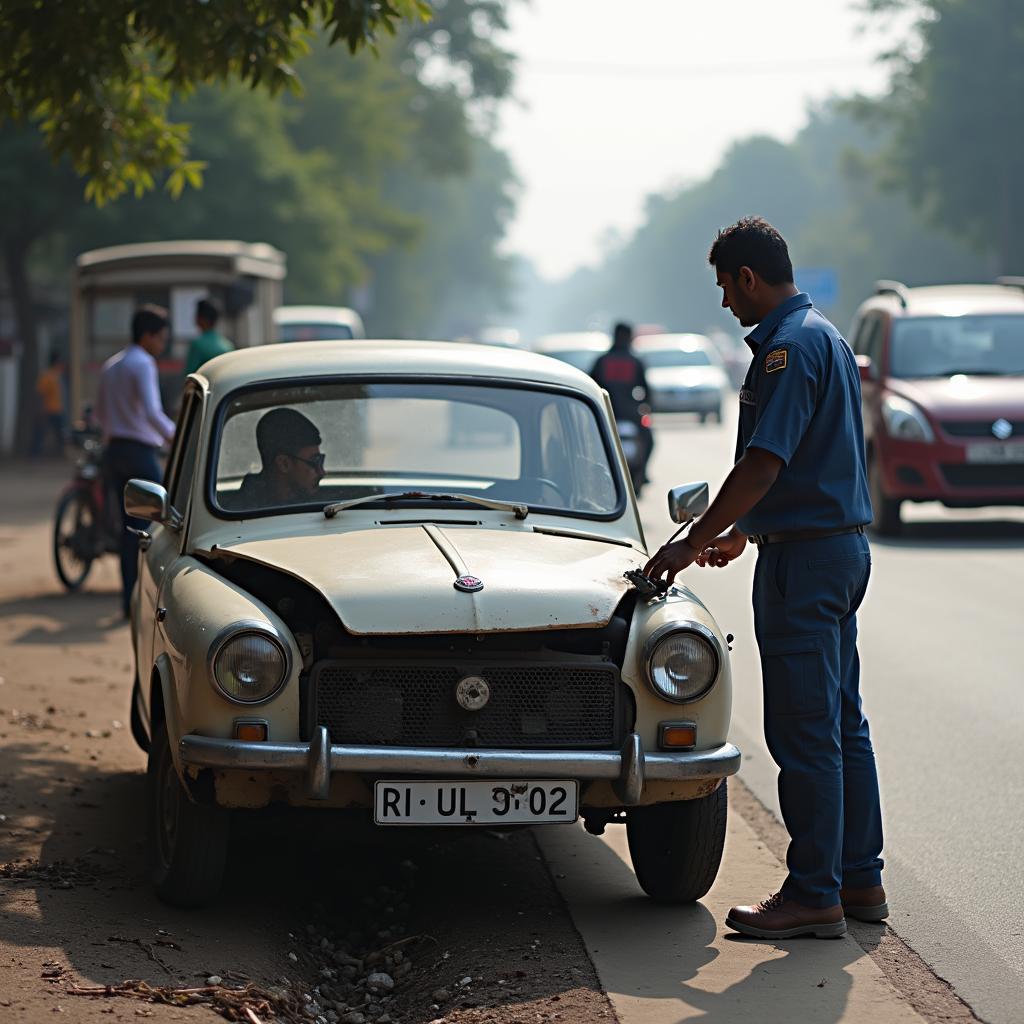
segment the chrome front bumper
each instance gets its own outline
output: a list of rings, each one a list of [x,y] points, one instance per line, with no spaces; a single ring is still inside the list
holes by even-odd
[[[302,771],[306,774],[308,795],[313,799],[328,799],[331,773],[375,773],[408,775],[510,778],[564,777],[582,779],[611,779],[617,796],[627,805],[639,803],[645,780],[687,780],[720,778],[737,773],[741,754],[731,742],[703,751],[645,753],[639,735],[631,732],[620,751],[521,751],[330,745],[326,726],[318,726],[311,743],[246,742],[191,734],[180,739],[179,752],[183,765],[201,768]]]

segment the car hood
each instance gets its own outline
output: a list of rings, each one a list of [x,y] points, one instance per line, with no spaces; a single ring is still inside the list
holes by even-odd
[[[890,390],[914,402],[939,419],[1007,418],[1012,420],[1024,418],[1024,380],[1019,376],[957,376],[950,378],[934,378],[909,380],[891,379],[888,383]]]
[[[532,528],[518,529],[454,526],[439,524],[377,525],[326,534],[321,532],[229,543],[196,553],[218,558],[239,558],[277,569],[309,584],[325,597],[349,632],[360,635],[470,633],[599,627],[607,625],[628,585],[621,574],[645,560],[641,551],[615,543],[535,532]],[[483,589],[472,594],[455,589],[457,577],[470,574],[483,582]]]
[[[649,384],[652,388],[673,388],[715,387],[720,386],[723,380],[723,371],[713,366],[701,366],[697,367],[656,367],[646,371],[646,377]]]

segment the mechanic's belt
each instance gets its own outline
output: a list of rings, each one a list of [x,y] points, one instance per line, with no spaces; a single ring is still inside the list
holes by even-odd
[[[748,539],[756,545],[760,546],[768,544],[815,540],[830,537],[851,534],[863,534],[865,530],[864,524],[857,526],[835,529],[789,531],[757,535],[749,535]]]

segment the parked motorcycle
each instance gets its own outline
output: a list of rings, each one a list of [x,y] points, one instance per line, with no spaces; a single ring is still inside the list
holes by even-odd
[[[640,421],[621,419],[616,421],[623,452],[631,475],[635,495],[639,497],[647,480],[646,468],[653,446],[653,435],[650,424],[650,414],[644,414]]]
[[[120,549],[120,517],[110,494],[103,468],[103,445],[96,430],[86,427],[73,430],[71,442],[80,450],[75,476],[59,497],[56,509],[53,534],[53,554],[57,575],[66,589],[72,591],[78,589],[86,579],[95,560],[106,553],[118,553]]]

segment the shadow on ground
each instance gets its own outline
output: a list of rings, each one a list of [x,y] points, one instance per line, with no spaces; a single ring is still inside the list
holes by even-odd
[[[88,645],[105,643],[105,633],[125,624],[120,608],[120,593],[113,590],[83,590],[71,593],[58,592],[27,597],[16,596],[0,600],[0,620],[17,617],[41,617],[47,620],[45,624],[36,623],[28,626],[20,633],[12,635],[6,642],[14,644]]]
[[[895,548],[932,549],[975,549],[1017,547],[1024,546],[1024,521],[994,518],[990,519],[915,521],[904,523],[900,535],[893,537],[884,537],[871,533],[870,540],[873,545]]]

